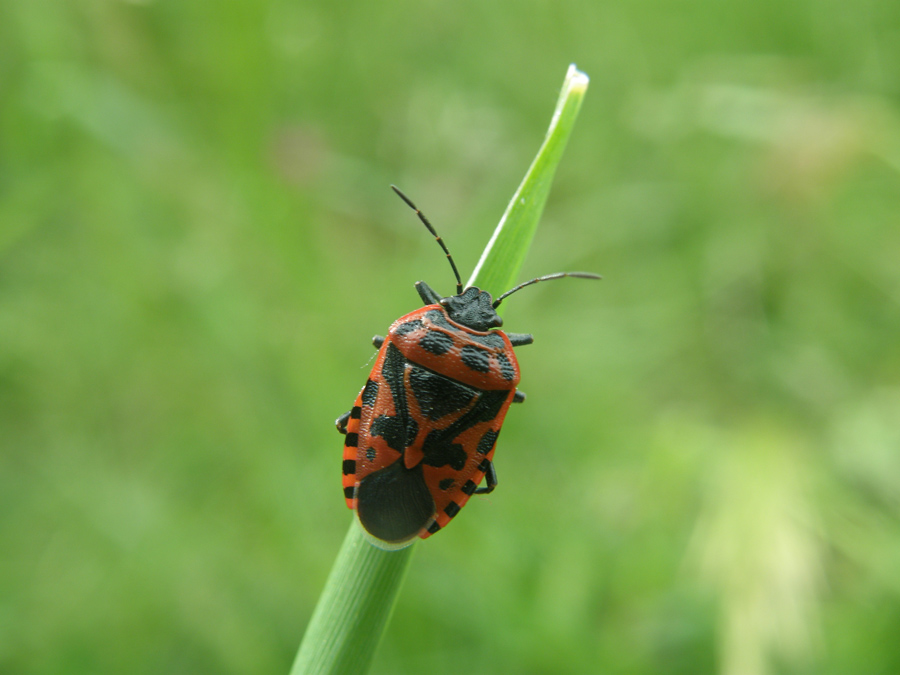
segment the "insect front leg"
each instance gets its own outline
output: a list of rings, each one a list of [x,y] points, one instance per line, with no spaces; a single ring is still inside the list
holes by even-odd
[[[534,340],[533,335],[529,334],[511,333],[506,333],[513,347],[525,345],[532,344]]]
[[[485,476],[487,485],[484,487],[479,487],[474,490],[473,494],[488,494],[494,490],[498,484],[498,480],[496,471],[493,462],[487,459],[488,464]]]
[[[437,304],[441,301],[441,296],[428,286],[428,284],[423,281],[417,281],[415,287],[420,297],[427,305],[433,304]]]
[[[347,411],[347,412],[341,415],[335,422],[336,427],[339,433],[343,434],[347,434],[347,424],[351,416],[351,411]]]

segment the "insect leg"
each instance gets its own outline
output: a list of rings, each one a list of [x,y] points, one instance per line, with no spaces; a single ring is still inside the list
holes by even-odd
[[[340,416],[335,422],[336,427],[340,434],[347,434],[347,424],[349,419],[351,415],[351,411],[348,411]]]
[[[485,487],[479,487],[474,490],[473,494],[487,494],[493,491],[498,484],[498,480],[496,471],[493,462],[488,460],[488,467],[485,476],[487,484]]]
[[[529,334],[511,333],[505,333],[509,339],[513,347],[531,344],[534,342],[533,335]]]
[[[418,281],[415,285],[417,291],[423,301],[427,304],[437,304],[441,301],[441,296],[428,286],[428,284],[423,281]]]

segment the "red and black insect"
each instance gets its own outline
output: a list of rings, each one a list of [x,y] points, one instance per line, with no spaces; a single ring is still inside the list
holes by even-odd
[[[409,543],[417,536],[425,538],[445,527],[473,494],[488,494],[497,486],[497,475],[492,461],[496,442],[510,403],[524,401],[525,395],[516,388],[521,376],[513,347],[533,343],[532,335],[493,330],[503,325],[496,309],[507,296],[531,284],[567,276],[596,279],[597,275],[579,272],[559,273],[538,277],[515,287],[493,300],[490,293],[471,286],[464,290],[458,270],[447,248],[427,219],[397,187],[391,187],[416,213],[447,255],[457,281],[457,295],[442,297],[421,280],[414,285],[425,305],[393,322],[386,338],[376,336],[372,342],[379,351],[373,368],[352,409],[336,420],[337,430],[345,435],[343,462],[343,488],[348,507],[356,510],[363,528],[380,544],[395,548]],[[486,477],[486,487],[478,485]]]

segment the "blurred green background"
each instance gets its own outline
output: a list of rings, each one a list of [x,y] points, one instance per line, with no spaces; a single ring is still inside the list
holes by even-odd
[[[496,456],[500,488],[472,502],[449,530],[419,546],[373,673],[900,673],[900,205],[900,4],[887,0],[554,2],[397,2],[6,0],[0,6],[0,667],[3,673],[286,673],[349,521],[340,486],[341,441],[332,420],[350,406],[370,367],[370,337],[419,304],[412,283],[421,278],[448,294],[453,280],[440,250],[387,185],[399,184],[437,225],[467,277],[542,138],[569,62],[591,75],[591,85],[522,278],[568,268],[599,271],[601,284],[562,281],[522,292],[505,309],[506,328],[535,334],[536,345],[519,350],[528,402],[510,413]]]

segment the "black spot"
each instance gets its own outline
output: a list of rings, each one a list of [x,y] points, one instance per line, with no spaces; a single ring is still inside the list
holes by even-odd
[[[369,407],[373,406],[375,403],[378,391],[378,383],[372,380],[368,380],[367,383],[362,392],[361,399],[363,405]]]
[[[472,480],[467,480],[463,486],[461,490],[464,494],[471,495],[475,492],[477,486]]]
[[[491,464],[490,460],[486,459],[485,459],[478,465],[478,470],[486,474],[489,469]]]
[[[417,366],[413,366],[410,375],[410,385],[421,411],[428,419],[436,420],[450,413],[461,410],[468,406],[476,395],[475,391],[450,379]]]
[[[352,475],[356,473],[356,460],[343,460],[342,471],[343,475]]]
[[[345,439],[345,447],[357,447],[359,438],[358,437],[358,433],[351,432],[346,434]]]
[[[490,349],[497,351],[501,351],[505,348],[505,344],[501,336],[494,332],[491,332],[486,335],[481,335],[469,334],[468,336],[471,340],[479,343]]]
[[[383,541],[399,543],[411,539],[420,532],[434,515],[436,506],[424,480],[421,466],[406,469],[401,459],[388,466],[368,475],[359,482],[357,511],[361,523],[370,534]]]
[[[488,430],[479,441],[477,448],[477,452],[481,454],[487,454],[494,446],[498,436],[499,432]]]
[[[418,431],[418,426],[415,420],[410,417],[406,417],[406,425],[400,416],[393,416],[381,415],[373,421],[370,430],[370,436],[381,436],[391,448],[401,453],[414,441]]]
[[[438,486],[440,490],[445,491],[452,487],[456,481],[452,478],[445,478],[439,482]]]
[[[490,353],[482,349],[469,345],[467,345],[462,348],[460,356],[464,364],[474,371],[485,372],[489,371],[490,357]]]
[[[445,513],[452,519],[462,508],[455,502],[451,501],[444,509]]]
[[[377,455],[377,452],[374,447],[370,447],[366,449],[366,459],[369,461],[374,461]]]
[[[425,315],[428,320],[434,325],[442,327],[451,330],[458,330],[447,319],[444,313],[439,310],[430,310]]]
[[[375,419],[370,429],[370,435],[375,436],[379,435],[383,437],[390,447],[402,453],[405,448],[413,442],[418,432],[418,426],[415,420],[410,418],[406,398],[406,390],[404,384],[404,373],[408,362],[397,347],[392,344],[388,344],[382,368],[382,376],[387,383],[391,393],[396,414],[392,416],[382,415]]]
[[[433,534],[437,532],[441,529],[441,527],[436,521],[430,525],[427,530],[430,534]]]
[[[416,319],[404,323],[394,329],[393,334],[402,336],[420,329],[423,328],[423,321]]]
[[[403,385],[403,380],[406,362],[405,358],[397,347],[389,343],[382,369],[382,376],[387,383],[391,391],[395,403],[395,407],[398,411],[405,408],[405,391]],[[403,402],[403,406],[397,405]]]
[[[467,457],[461,445],[453,442],[462,433],[475,425],[495,418],[506,399],[508,392],[503,390],[483,391],[474,406],[455,422],[445,429],[432,431],[427,435],[423,444],[424,464],[437,467],[448,466],[459,472],[465,465]],[[490,463],[485,459],[478,468],[482,471],[486,471]]]
[[[503,405],[508,395],[508,390],[492,390],[490,391],[484,391],[476,405],[455,423],[450,427],[452,428],[458,425],[461,427],[457,434],[481,422],[492,420],[496,417]]]
[[[511,382],[515,376],[515,370],[509,359],[502,353],[496,354],[502,377]]]
[[[349,486],[344,488],[343,492],[346,499],[350,499],[354,498],[355,494],[355,486]]]
[[[436,467],[449,466],[458,472],[465,466],[467,455],[460,444],[450,442],[453,437],[448,437],[445,430],[434,430],[427,435],[423,445],[423,463]]]
[[[361,417],[361,409],[359,406],[355,406],[351,409],[350,414],[350,418],[353,419],[360,419]]]
[[[419,345],[424,349],[438,356],[445,354],[453,345],[453,340],[451,336],[443,332],[430,330],[423,336],[419,340]]]

